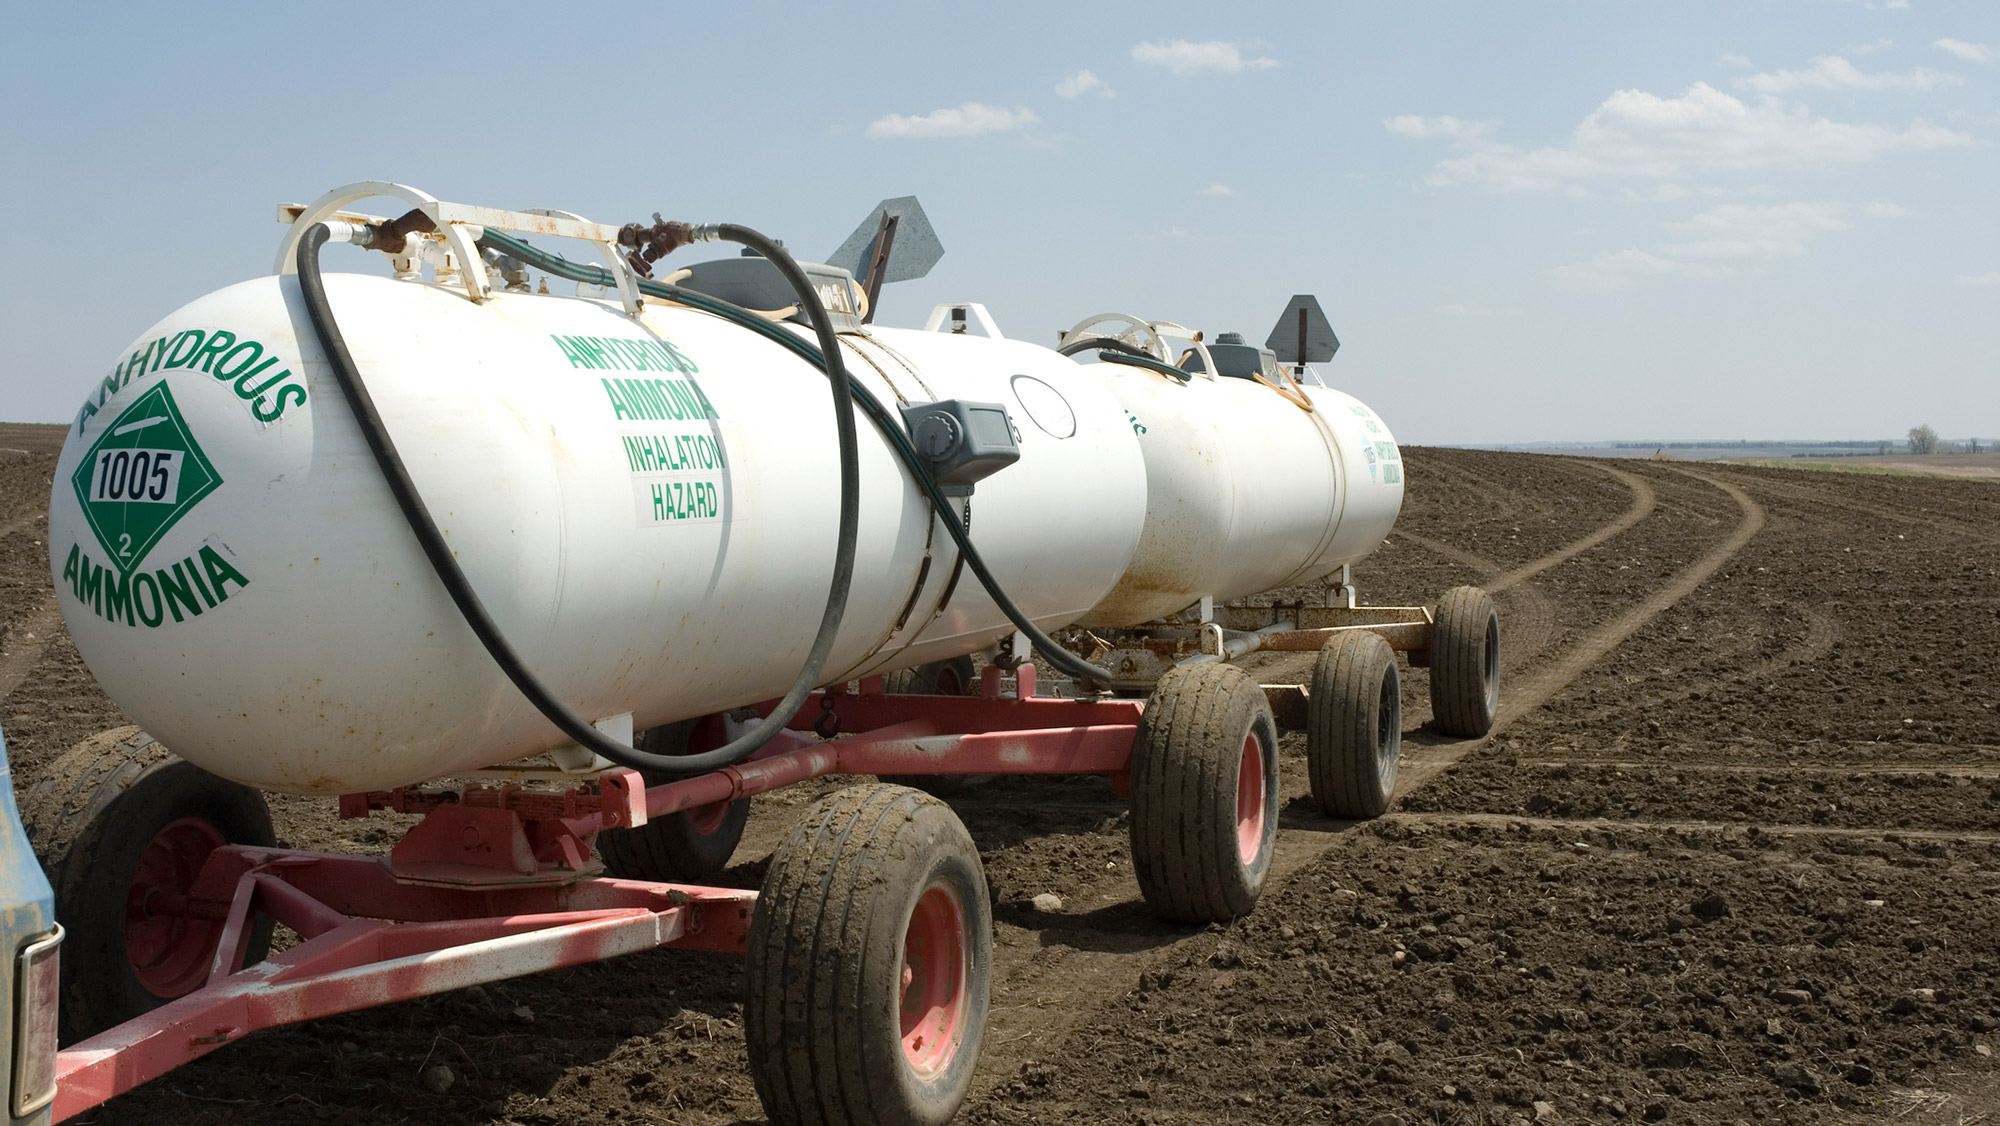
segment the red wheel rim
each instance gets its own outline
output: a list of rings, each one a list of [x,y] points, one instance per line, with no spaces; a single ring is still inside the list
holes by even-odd
[[[686,810],[685,814],[688,823],[695,833],[705,836],[713,835],[721,829],[727,818],[732,802],[718,802]]]
[[[1246,866],[1255,862],[1262,848],[1266,817],[1264,769],[1262,747],[1253,731],[1246,737],[1240,762],[1237,789],[1237,844],[1240,862]]]
[[[955,889],[940,880],[925,887],[906,927],[900,976],[900,1031],[905,1062],[921,1079],[929,1080],[950,1067],[964,1034],[966,1020],[969,934],[964,908]]]
[[[139,984],[156,997],[175,998],[191,992],[206,981],[221,927],[217,922],[190,917],[180,909],[210,853],[228,843],[220,831],[206,820],[187,816],[164,826],[144,848],[127,895],[125,935],[127,956]]]
[[[939,670],[935,678],[934,683],[938,695],[955,696],[964,694],[965,687],[956,666],[949,664]]]

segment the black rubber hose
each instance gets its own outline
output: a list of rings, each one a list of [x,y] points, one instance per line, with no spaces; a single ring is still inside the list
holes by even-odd
[[[1147,356],[1151,355],[1141,348],[1119,339],[1102,336],[1091,336],[1068,342],[1058,349],[1059,354],[1068,357],[1093,349],[1110,350],[1133,355]]]
[[[773,711],[751,731],[718,749],[682,757],[652,754],[607,737],[565,705],[523,661],[486,610],[422,500],[353,361],[329,305],[318,263],[319,252],[330,236],[325,224],[316,224],[301,237],[297,261],[299,281],[311,323],[354,416],[406,520],[446,590],[491,657],[527,699],[567,737],[617,765],[671,776],[702,773],[743,761],[783,729],[813,691],[831,653],[852,582],[859,513],[859,454],[849,377],[840,361],[833,327],[813,287],[796,264],[776,243],[749,229],[726,224],[718,228],[721,238],[748,246],[772,260],[794,286],[825,347],[834,357],[829,373],[836,420],[842,486],[835,563],[825,610],[810,653],[792,686]]]
[[[935,484],[902,424],[864,384],[852,383],[853,399],[876,425],[932,505],[967,564],[996,605],[1051,666],[1089,685],[1108,685],[1113,674],[1060,646],[1025,615],[991,575],[950,503]],[[757,313],[708,295],[649,280],[637,283],[641,292],[714,314],[778,343],[824,371],[829,370],[825,353]],[[478,244],[500,250],[541,271],[573,281],[612,287],[617,280],[601,267],[574,262],[499,232],[488,230]]]
[[[1099,352],[1099,359],[1105,362],[1143,368],[1174,379],[1183,384],[1190,382],[1192,377],[1189,372],[1169,364],[1164,363],[1146,354],[1130,354],[1106,350]]]

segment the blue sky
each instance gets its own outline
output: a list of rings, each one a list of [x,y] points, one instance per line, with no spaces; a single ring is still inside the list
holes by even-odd
[[[1875,438],[1927,421],[1949,437],[2000,433],[2000,5],[1919,0],[1771,0],[1762,3],[1104,4],[343,5],[15,5],[0,52],[5,268],[0,270],[0,419],[67,421],[87,387],[145,327],[198,294],[267,271],[280,234],[272,208],[360,178],[395,179],[460,202],[565,209],[614,223],[662,214],[758,226],[808,258],[827,255],[879,198],[918,194],[948,251],[932,276],[887,291],[881,321],[914,325],[936,300],[982,300],[1009,334],[1043,342],[1084,315],[1114,309],[1262,338],[1292,292],[1318,293],[1344,345],[1326,375],[1379,409],[1407,444],[1665,438]],[[330,264],[379,271],[385,265],[350,252]]]

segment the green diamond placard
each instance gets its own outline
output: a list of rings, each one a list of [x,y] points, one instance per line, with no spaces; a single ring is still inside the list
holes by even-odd
[[[222,483],[222,479],[194,439],[164,381],[140,396],[105,429],[73,474],[72,481],[86,519],[117,569],[128,577],[179,518]]]

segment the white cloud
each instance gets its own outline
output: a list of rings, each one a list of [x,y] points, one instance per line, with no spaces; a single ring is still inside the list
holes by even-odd
[[[1771,206],[1724,204],[1669,227],[1668,231],[1691,240],[1664,244],[1659,248],[1672,256],[1698,258],[1728,258],[1803,254],[1807,241],[1822,233],[1848,229],[1841,217],[1841,204],[1797,202]]]
[[[1823,56],[1814,59],[1808,67],[1799,71],[1783,70],[1734,79],[1734,85],[1768,95],[1780,94],[1803,89],[1826,90],[1898,90],[1923,91],[1962,82],[1957,75],[1920,67],[1908,73],[1865,73],[1840,56]]]
[[[1749,57],[1731,52],[1720,55],[1719,60],[1722,64],[1748,69],[1753,65]]]
[[[1867,204],[1865,210],[1871,217],[1892,219],[1904,217],[1911,214],[1910,210],[1892,202],[1883,202],[1879,201]]]
[[[954,108],[943,108],[921,116],[891,114],[871,123],[866,132],[869,137],[879,139],[922,139],[968,137],[994,132],[1015,130],[1036,124],[1040,120],[1030,109],[1022,108],[1010,109],[969,102]]]
[[[1850,48],[1850,52],[1860,57],[1893,47],[1893,40],[1883,38],[1871,43],[1858,45]]]
[[[1754,107],[1705,83],[1696,83],[1679,97],[1664,97],[1639,90],[1618,90],[1581,121],[1565,144],[1526,151],[1487,139],[1487,128],[1450,118],[1397,117],[1384,121],[1390,131],[1417,138],[1449,137],[1462,153],[1441,162],[1429,180],[1434,185],[1467,183],[1498,190],[1575,189],[1580,182],[1607,177],[1682,178],[1693,172],[1868,161],[1894,151],[1969,147],[1981,144],[1968,134],[1915,121],[1908,128],[1840,122],[1813,115],[1805,106],[1788,106],[1769,98]]]
[[[1492,123],[1467,121],[1448,115],[1436,117],[1424,117],[1417,115],[1402,115],[1383,120],[1384,127],[1394,133],[1417,139],[1443,137],[1468,142],[1478,140],[1491,131]]]
[[[1962,60],[1991,66],[1996,60],[1996,52],[1994,47],[1986,44],[1975,43],[1949,38],[1939,38],[1933,45]]]
[[[1664,258],[1636,249],[1602,255],[1590,261],[1560,267],[1555,270],[1558,280],[1571,288],[1604,291],[1624,288],[1645,277],[1674,275],[1702,278],[1726,276],[1734,271],[1726,267],[1716,267]]]
[[[1974,287],[2000,286],[2000,269],[1979,275],[1966,275],[1962,274],[1954,276],[1954,283],[1959,286]]]
[[[1067,76],[1056,85],[1055,92],[1060,96],[1067,99],[1073,99],[1094,91],[1104,98],[1112,98],[1116,96],[1115,91],[1088,69],[1081,69]]]
[[[1267,57],[1245,58],[1238,43],[1222,41],[1193,42],[1177,39],[1140,43],[1131,48],[1131,57],[1141,63],[1167,67],[1173,74],[1186,76],[1207,71],[1234,73],[1249,69],[1268,69],[1279,65],[1277,60]]]
[[[1686,198],[1692,194],[1687,188],[1672,182],[1667,182],[1659,185],[1649,192],[1643,192],[1628,188],[1623,193],[1627,200],[1642,202],[1673,202]]]
[[[1226,184],[1216,183],[1200,190],[1197,194],[1204,196],[1217,197],[1227,197],[1237,195],[1235,191]]]

